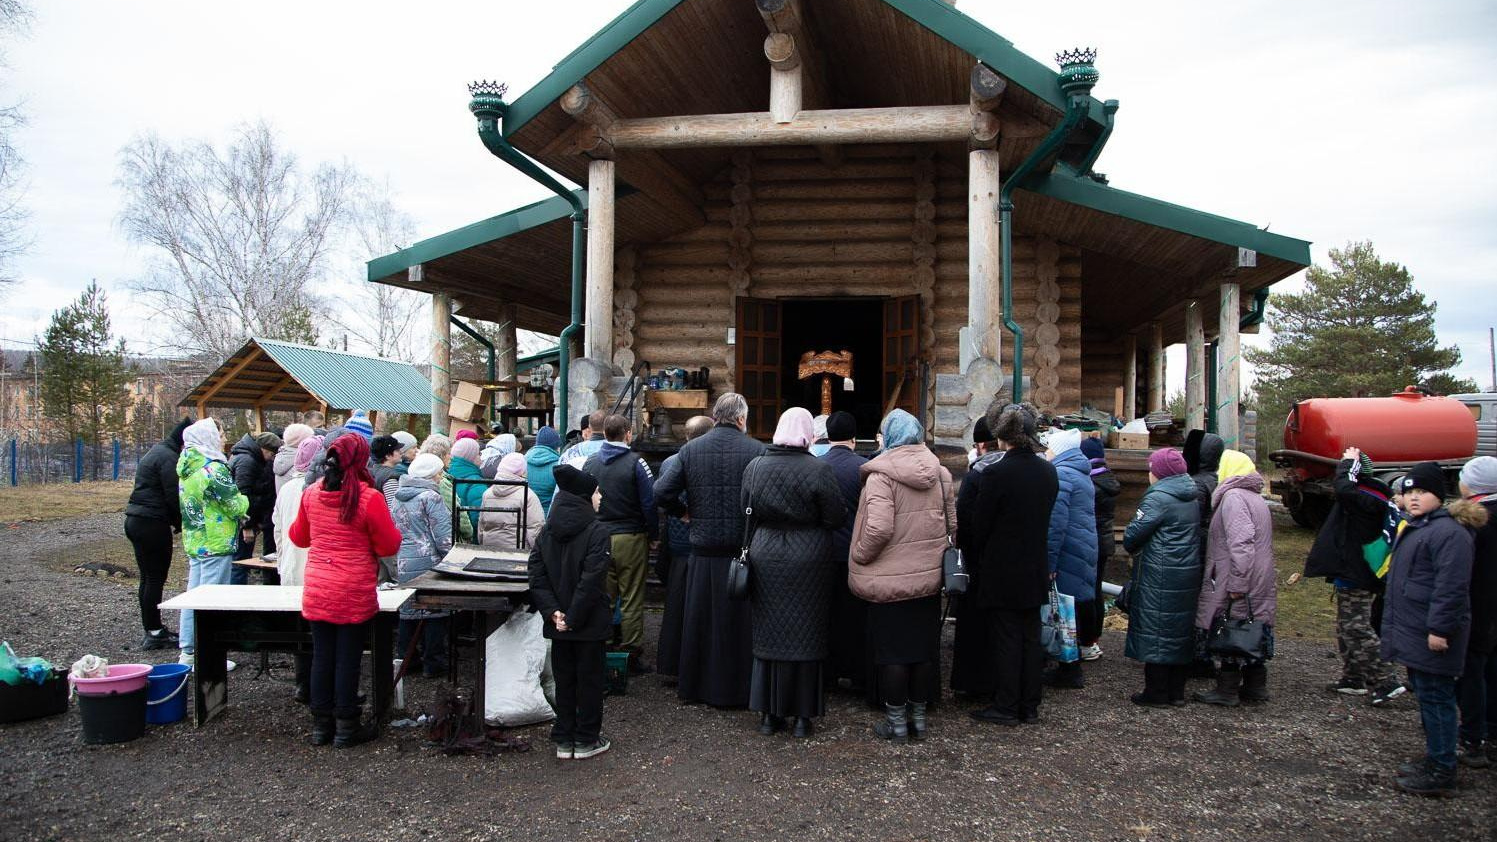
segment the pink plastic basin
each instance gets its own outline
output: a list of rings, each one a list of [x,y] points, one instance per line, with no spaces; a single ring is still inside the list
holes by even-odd
[[[145,687],[152,667],[148,664],[114,664],[107,667],[107,676],[95,678],[69,678],[78,693],[84,695],[107,695],[113,693],[130,693]]]

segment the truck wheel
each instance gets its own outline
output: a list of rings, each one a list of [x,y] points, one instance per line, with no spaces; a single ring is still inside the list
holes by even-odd
[[[1298,499],[1297,504],[1290,507],[1291,516],[1296,523],[1306,528],[1318,530],[1324,523],[1328,516],[1333,501],[1318,495],[1297,495]]]

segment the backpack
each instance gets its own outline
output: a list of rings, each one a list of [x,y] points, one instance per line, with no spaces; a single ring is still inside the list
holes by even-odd
[[[1380,534],[1362,547],[1362,555],[1374,577],[1380,580],[1385,578],[1391,564],[1393,546],[1406,523],[1400,511],[1387,496],[1373,489],[1362,487],[1360,491],[1382,501],[1386,507],[1383,527]]]

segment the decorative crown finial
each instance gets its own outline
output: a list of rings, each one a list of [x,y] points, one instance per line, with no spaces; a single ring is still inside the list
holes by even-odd
[[[1093,64],[1096,58],[1097,50],[1090,48],[1078,48],[1057,53],[1056,60],[1061,66],[1059,82],[1063,92],[1072,97],[1085,97],[1089,95],[1093,86],[1098,82],[1100,75]]]
[[[1056,54],[1056,60],[1063,68],[1074,65],[1092,65],[1096,59],[1097,51],[1092,48],[1079,48],[1074,50],[1063,51]]]
[[[469,82],[468,89],[471,96],[490,96],[502,98],[507,92],[507,84],[496,81],[486,81]]]

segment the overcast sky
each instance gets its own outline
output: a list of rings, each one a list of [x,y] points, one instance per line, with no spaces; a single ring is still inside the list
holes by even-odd
[[[1096,46],[1102,79],[1094,95],[1122,101],[1117,130],[1097,167],[1118,187],[1253,223],[1314,242],[1314,258],[1352,239],[1371,239],[1382,257],[1407,264],[1423,292],[1439,303],[1439,338],[1462,348],[1464,373],[1488,388],[1487,328],[1497,322],[1497,170],[1490,158],[1497,132],[1497,4],[1490,2],[1132,2],[1025,3],[961,0],[958,7],[1042,61],[1071,46]],[[136,350],[149,350],[157,339],[121,284],[140,271],[144,253],[126,243],[114,221],[122,203],[115,182],[118,150],[139,133],[154,132],[169,140],[225,139],[236,123],[264,117],[305,164],[343,160],[388,183],[424,238],[545,196],[543,190],[494,160],[476,139],[464,84],[475,78],[498,78],[520,93],[628,4],[619,0],[567,0],[563,2],[261,2],[250,4],[156,0],[32,0],[37,16],[30,35],[9,45],[4,97],[23,101],[31,123],[16,138],[27,161],[33,249],[17,265],[23,282],[0,300],[0,341],[29,340],[94,277],[111,293],[119,330]],[[361,281],[360,267],[349,265],[347,280]],[[1181,379],[1178,352],[1170,374]]]

